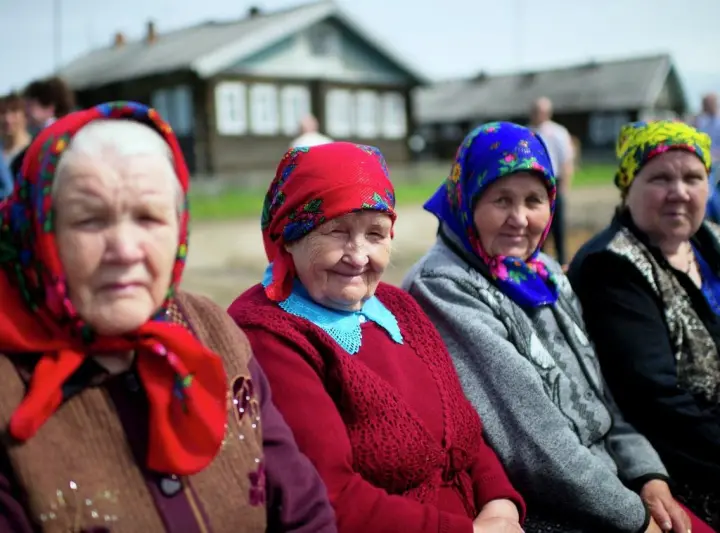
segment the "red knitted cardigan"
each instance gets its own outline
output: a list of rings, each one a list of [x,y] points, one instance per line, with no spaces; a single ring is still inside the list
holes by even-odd
[[[525,503],[511,485],[496,455],[483,439],[480,419],[464,395],[451,360],[438,332],[413,299],[401,289],[381,283],[375,294],[397,319],[405,342],[424,363],[434,378],[441,401],[443,428],[442,443],[433,437],[419,417],[388,382],[381,378],[355,357],[348,354],[324,331],[308,321],[285,312],[267,297],[259,284],[237,298],[228,311],[253,344],[253,352],[261,365],[268,363],[268,375],[278,407],[295,433],[300,447],[312,459],[331,452],[312,448],[318,433],[324,431],[333,448],[346,438],[350,440],[352,471],[348,476],[360,475],[367,490],[353,490],[348,503],[354,510],[348,512],[338,507],[341,497],[332,490],[340,484],[346,490],[345,482],[326,478],[331,500],[336,508],[340,532],[363,531],[371,524],[374,532],[391,531],[402,523],[402,530],[414,533],[472,532],[471,520],[484,504],[494,499],[509,499],[515,502],[524,518]],[[293,386],[321,388],[320,396],[330,395],[337,411],[324,417],[337,419],[338,430],[326,419],[314,423],[307,419],[318,416],[312,404],[316,391],[307,390],[307,399],[283,405],[283,390]],[[437,506],[441,487],[456,483],[465,501],[466,516],[452,516],[430,507]],[[290,355],[284,359],[295,368],[278,367],[280,352]],[[426,505],[405,505],[397,500],[397,495]],[[302,436],[292,424],[301,417],[305,429]],[[299,385],[300,373],[309,374],[312,381]],[[320,475],[341,476],[339,467]],[[377,495],[378,488],[384,489],[387,496]],[[392,499],[383,506],[377,499]],[[331,438],[327,432],[337,432]]]

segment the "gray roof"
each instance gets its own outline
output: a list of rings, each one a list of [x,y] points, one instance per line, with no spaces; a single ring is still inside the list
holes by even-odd
[[[564,68],[533,72],[491,76],[480,76],[475,79],[452,81],[416,89],[415,98],[416,118],[423,124],[457,122],[487,118],[509,118],[527,114],[534,100],[542,95],[551,99],[555,112],[631,110],[651,107],[658,98],[669,75],[674,72],[670,55],[664,55],[586,64]]]
[[[331,0],[321,0],[281,11],[260,14],[237,21],[227,22],[209,22],[159,35],[155,42],[149,44],[143,39],[117,47],[112,45],[91,52],[73,61],[61,69],[59,73],[75,90],[101,86],[113,82],[136,79],[151,75],[186,70],[194,71],[200,78],[208,78],[236,63],[292,35],[332,16],[359,35],[400,68],[409,74],[411,78],[421,81],[422,77],[393,51],[391,46],[368,34],[366,30],[361,28]]]

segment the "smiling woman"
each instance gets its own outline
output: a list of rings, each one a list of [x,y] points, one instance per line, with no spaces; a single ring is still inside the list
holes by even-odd
[[[289,151],[283,158],[267,193],[262,219],[263,238],[269,262],[264,281],[238,297],[228,311],[246,333],[273,386],[277,405],[293,430],[300,447],[316,465],[327,486],[340,532],[399,531],[410,533],[461,533],[520,532],[525,503],[509,482],[492,449],[484,442],[481,423],[462,391],[448,354],[431,322],[406,293],[380,281],[389,261],[396,213],[394,191],[383,156],[376,148],[348,143],[335,143]]]

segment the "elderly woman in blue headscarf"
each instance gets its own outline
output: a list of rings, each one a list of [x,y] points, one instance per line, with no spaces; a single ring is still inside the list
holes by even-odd
[[[539,251],[550,229],[556,194],[556,181],[546,147],[533,132],[516,124],[501,122],[482,125],[470,133],[459,148],[450,175],[424,207],[440,220],[437,243],[410,272],[403,285],[433,320],[449,349],[467,396],[485,422],[486,436],[500,457],[513,483],[527,497],[529,514],[524,531],[614,531],[630,533],[667,530],[686,533],[694,524],[670,493],[666,469],[649,442],[624,421],[604,385],[595,353],[586,334],[578,301],[558,263]]]

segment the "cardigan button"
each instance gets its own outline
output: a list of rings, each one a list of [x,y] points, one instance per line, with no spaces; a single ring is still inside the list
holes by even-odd
[[[182,482],[179,477],[175,475],[165,477],[161,478],[159,482],[159,486],[160,490],[165,497],[172,497],[178,494],[182,488]]]
[[[140,389],[139,381],[138,380],[134,373],[128,373],[125,378],[125,385],[127,389],[131,392],[138,392]]]

